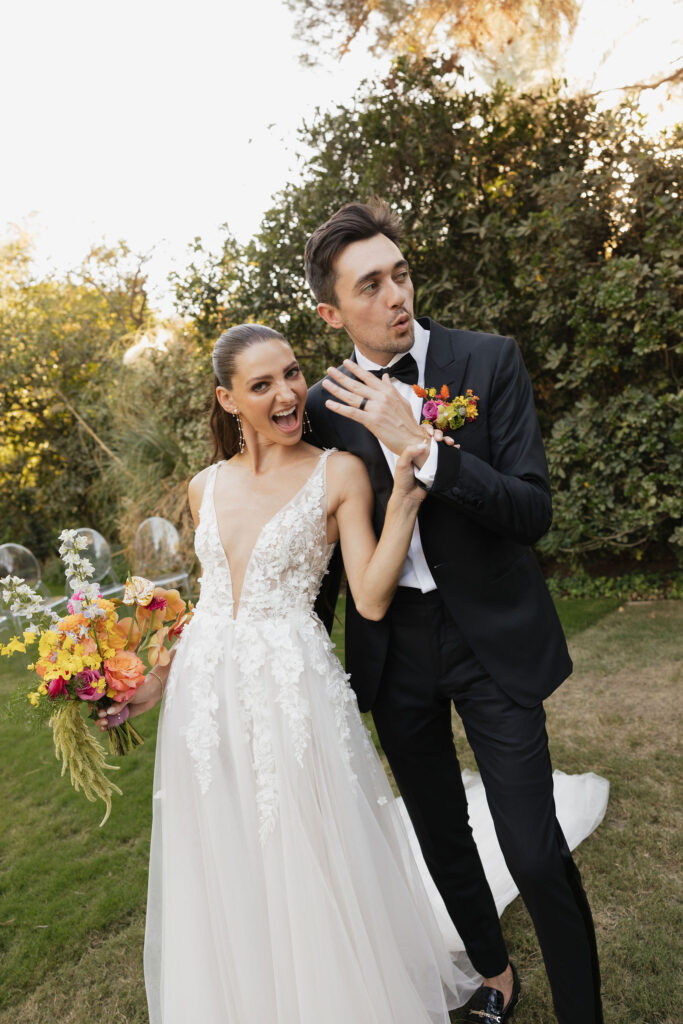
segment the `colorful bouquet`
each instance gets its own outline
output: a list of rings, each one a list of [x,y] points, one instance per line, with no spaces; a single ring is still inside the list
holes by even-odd
[[[466,394],[457,396],[451,400],[448,387],[444,385],[438,392],[436,388],[426,389],[417,385],[413,385],[414,392],[421,398],[426,400],[423,406],[423,424],[430,424],[442,430],[447,429],[455,430],[476,419],[478,415],[477,405],[479,397],[473,394],[472,389],[467,389]]]
[[[107,808],[102,825],[110,815],[112,792],[122,793],[104,772],[117,767],[107,764],[104,750],[88,729],[80,709],[88,707],[90,717],[96,720],[98,711],[113,702],[127,702],[143,681],[148,667],[170,663],[171,650],[193,613],[192,603],[183,601],[177,590],[166,590],[136,575],[127,580],[122,601],[102,598],[97,584],[90,581],[94,567],[81,553],[89,541],[74,531],[62,531],[60,552],[72,592],[63,618],[45,608],[42,598],[17,576],[1,579],[2,597],[12,612],[29,621],[21,638],[16,636],[0,649],[2,656],[25,652],[37,642],[37,658],[27,667],[33,675],[33,686],[20,692],[24,707],[47,718],[52,728],[56,755],[62,759],[62,776],[69,767],[71,782],[77,790],[82,789],[88,799],[102,798]],[[129,752],[144,741],[128,720],[108,731],[110,752],[121,755]],[[132,609],[120,618],[121,607]]]

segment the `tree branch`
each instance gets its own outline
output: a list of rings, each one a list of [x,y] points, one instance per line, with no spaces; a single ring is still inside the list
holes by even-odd
[[[583,94],[587,98],[591,98],[613,91],[636,91],[653,90],[666,83],[674,83],[683,82],[683,66],[670,74],[650,83],[638,83],[605,89],[599,90],[591,93]]]
[[[108,455],[112,459],[123,467],[123,462],[105,443],[89,425],[78,412],[60,388],[55,387],[55,392],[75,419],[83,428]]]

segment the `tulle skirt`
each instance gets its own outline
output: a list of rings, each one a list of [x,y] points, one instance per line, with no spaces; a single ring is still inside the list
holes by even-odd
[[[416,863],[401,814],[340,665],[332,653],[324,629],[316,622],[265,625],[249,641],[232,622],[223,632],[221,656],[205,680],[199,679],[191,648],[202,621],[196,615],[176,656],[160,721],[154,788],[154,809],[145,954],[145,974],[151,1024],[448,1024],[448,1009],[465,1002],[481,981],[463,954],[449,953]],[[196,750],[203,740],[191,729],[198,686],[209,695],[207,723],[214,739],[205,751]]]

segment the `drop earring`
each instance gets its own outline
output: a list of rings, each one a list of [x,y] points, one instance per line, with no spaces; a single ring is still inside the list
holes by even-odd
[[[312,427],[309,415],[307,411],[308,410],[304,410],[303,423],[303,432],[312,433]]]
[[[243,454],[246,449],[246,444],[243,432],[241,418],[237,411],[232,414],[236,417],[235,418],[238,430],[239,449],[239,453]]]

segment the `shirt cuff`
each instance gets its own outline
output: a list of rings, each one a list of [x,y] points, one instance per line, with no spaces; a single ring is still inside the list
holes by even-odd
[[[415,468],[415,477],[425,488],[429,489],[433,485],[437,470],[438,456],[438,443],[432,438],[428,457],[420,469]]]

